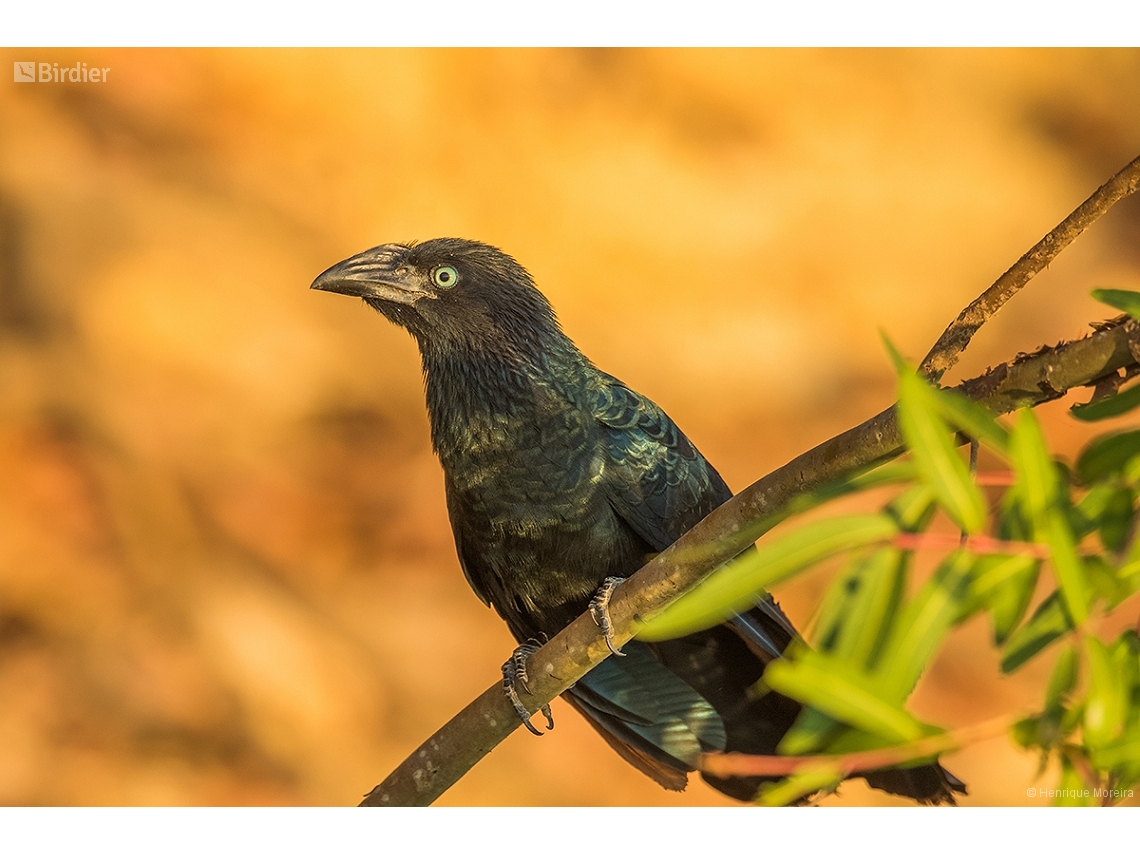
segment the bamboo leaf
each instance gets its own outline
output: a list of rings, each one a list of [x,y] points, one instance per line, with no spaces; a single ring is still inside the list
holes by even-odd
[[[1066,755],[1061,756],[1062,774],[1054,801],[1054,806],[1092,806],[1096,804],[1092,794],[1092,790],[1084,779],[1080,775]]]
[[[809,706],[803,709],[790,730],[784,736],[777,747],[778,753],[790,755],[801,755],[819,752],[848,726]]]
[[[971,533],[979,531],[985,523],[986,509],[981,492],[971,479],[965,462],[955,448],[950,428],[941,418],[934,390],[914,373],[907,370],[900,375],[899,384],[898,423],[922,480],[933,489],[940,505],[961,528]]]
[[[971,553],[959,551],[948,556],[903,612],[883,651],[882,661],[875,670],[885,698],[901,701],[911,692],[922,672],[936,651],[960,612],[970,582],[970,569],[975,559]]]
[[[1095,768],[1103,770],[1111,770],[1126,766],[1140,764],[1140,733],[1135,731],[1126,736],[1090,750],[1090,760]]]
[[[1079,420],[1090,422],[1097,421],[1121,415],[1130,411],[1140,405],[1140,384],[1133,384],[1128,388],[1100,401],[1074,405],[1070,410],[1071,414]]]
[[[1011,434],[1010,443],[1010,459],[1018,477],[1019,497],[1028,507],[1037,539],[1046,542],[1052,551],[1053,563],[1068,612],[1077,623],[1083,623],[1088,614],[1089,593],[1066,509],[1062,508],[1062,489],[1055,465],[1049,454],[1038,420],[1031,410],[1023,409]]]
[[[1088,444],[1082,451],[1077,462],[1076,471],[1083,484],[1090,484],[1113,473],[1122,471],[1129,460],[1140,454],[1140,430],[1120,433],[1114,433],[1098,437]]]
[[[1084,638],[1085,657],[1089,665],[1089,688],[1084,710],[1083,729],[1085,744],[1092,749],[1103,746],[1117,736],[1123,723],[1124,711],[1119,682],[1113,668],[1105,645],[1093,636]]]
[[[784,806],[789,805],[808,795],[821,791],[834,790],[842,781],[844,777],[836,764],[823,762],[819,765],[804,769],[786,778],[782,781],[763,784],[756,799],[761,804],[767,806]]]
[[[783,580],[838,553],[872,543],[889,540],[898,533],[897,525],[885,514],[838,517],[816,521],[770,542],[761,544],[720,568],[695,588],[675,601],[640,627],[638,637],[643,640],[660,640],[682,636],[714,626],[751,607],[767,587]]]
[[[1134,291],[1113,289],[1094,289],[1091,293],[1094,299],[1127,313],[1135,319],[1140,320],[1140,293]]]
[[[803,651],[795,660],[781,659],[768,664],[763,680],[771,689],[819,710],[830,717],[860,729],[901,741],[915,740],[926,734],[923,726],[902,708],[883,699],[880,688],[865,677],[852,673],[848,667],[812,651]]]
[[[1013,555],[1009,556],[983,556],[978,563],[983,565],[982,569],[975,568],[974,582],[971,586],[971,596],[981,599],[990,608],[995,641],[998,645],[1003,644],[1024,617],[1039,577],[1040,562],[1030,556]]]
[[[860,670],[868,670],[874,663],[885,641],[895,624],[906,581],[907,558],[901,551],[891,548],[877,550],[863,563],[860,584],[840,625],[833,651],[836,658],[850,663]]]
[[[1065,698],[1072,690],[1076,683],[1079,662],[1076,649],[1071,645],[1067,645],[1062,650],[1054,667],[1046,693],[1046,708],[1060,707],[1063,703]]]
[[[1123,548],[1126,544],[1133,517],[1133,494],[1129,488],[1121,487],[1113,492],[1106,503],[1099,521],[1099,536],[1106,549],[1114,552]]]
[[[936,389],[935,401],[942,417],[959,432],[978,441],[1004,456],[1008,451],[1009,432],[999,424],[991,413],[979,404],[957,391],[946,389]]]
[[[926,529],[936,509],[936,496],[928,484],[914,484],[889,503],[885,511],[897,522],[900,529],[905,532],[916,532]]]
[[[1072,629],[1074,625],[1067,611],[1059,590],[1054,592],[1042,602],[1028,622],[1013,634],[1007,643],[1003,652],[1001,668],[1004,673],[1011,673],[1035,656],[1040,651]]]

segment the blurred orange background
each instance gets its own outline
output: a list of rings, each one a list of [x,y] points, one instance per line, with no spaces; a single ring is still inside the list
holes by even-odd
[[[451,235],[495,243],[526,265],[589,357],[665,407],[736,489],[891,403],[894,378],[878,337],[883,329],[910,358],[919,358],[958,311],[1140,149],[1140,52],[1133,50],[18,50],[0,51],[9,60],[110,67],[107,83],[0,84],[0,802],[8,804],[353,804],[426,737],[495,680],[513,644],[503,625],[469,592],[454,556],[412,340],[356,301],[307,290],[328,265],[376,243]],[[626,765],[566,706],[556,701],[557,731],[539,740],[519,730],[440,800],[449,805],[718,805],[730,802],[694,778],[685,794],[667,793]],[[1134,198],[1113,209],[983,330],[952,381],[1040,345],[1078,336],[1111,312],[1086,296],[1093,287],[1140,288],[1140,206]],[[915,711],[940,725],[962,725],[1039,703],[1051,656],[1002,679],[982,620],[958,629],[914,696]],[[1000,738],[968,748],[945,763],[971,786],[965,805],[1030,804],[1037,759]],[[1084,394],[1040,409],[1057,451],[1072,457],[1088,434],[1064,410]],[[815,573],[775,592],[795,621],[806,625],[828,577]],[[823,804],[902,804],[852,781]]]

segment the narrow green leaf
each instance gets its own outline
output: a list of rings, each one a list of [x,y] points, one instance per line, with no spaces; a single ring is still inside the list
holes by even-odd
[[[1123,723],[1124,711],[1118,678],[1112,667],[1106,646],[1097,639],[1091,636],[1084,639],[1084,653],[1089,665],[1089,688],[1084,710],[1083,733],[1086,746],[1096,748],[1106,744],[1118,735]]]
[[[1078,674],[1078,665],[1079,661],[1075,647],[1067,644],[1062,650],[1055,665],[1047,688],[1046,703],[1046,708],[1060,707],[1075,685]]]
[[[1030,748],[1037,747],[1042,745],[1039,735],[1038,721],[1037,717],[1027,717],[1016,721],[1011,730],[1011,735],[1015,742],[1023,748]]]
[[[897,349],[884,331],[880,330],[880,337],[888,354],[893,366],[897,373],[915,372],[914,370]]]
[[[779,782],[766,783],[758,790],[757,801],[764,806],[787,806],[806,796],[822,790],[826,791],[835,789],[844,779],[836,764],[824,764],[799,771]]]
[[[1062,774],[1054,801],[1054,806],[1094,806],[1096,802],[1092,794],[1092,789],[1077,771],[1067,756],[1061,755]]]
[[[996,566],[976,582],[980,590],[991,584],[995,585],[986,600],[991,613],[995,643],[1001,645],[1006,641],[1025,615],[1039,576],[1040,562],[1028,556],[985,556],[989,558],[1008,558],[1013,560],[1005,562],[995,562]]]
[[[818,753],[840,733],[848,727],[812,707],[804,707],[792,727],[782,739],[777,747],[777,753],[789,755],[801,755]]]
[[[1109,649],[1109,655],[1113,672],[1118,676],[1124,710],[1125,723],[1127,727],[1135,727],[1140,724],[1140,639],[1135,630],[1126,630]]]
[[[863,563],[860,583],[839,627],[833,653],[836,658],[850,663],[860,670],[867,670],[872,666],[895,623],[905,587],[908,561],[904,554],[894,548],[884,548],[875,552]]]
[[[1038,421],[1031,409],[1026,408],[1019,411],[1018,419],[1011,433],[1010,444],[1010,461],[1017,475],[1020,497],[1025,504],[1035,525],[1039,525],[1045,513],[1057,500],[1060,491],[1055,466],[1050,456]]]
[[[1140,454],[1140,430],[1118,433],[1113,433],[1096,438],[1083,449],[1076,464],[1076,471],[1083,484],[1090,484],[1113,473],[1122,471],[1129,460]]]
[[[830,717],[864,730],[902,741],[911,741],[925,735],[923,726],[901,707],[883,700],[880,688],[869,679],[853,673],[848,666],[812,651],[805,651],[794,660],[780,659],[769,664],[764,674],[764,682],[775,691],[815,708]]]
[[[936,499],[933,489],[928,484],[914,484],[890,502],[885,510],[898,524],[900,529],[905,532],[916,532],[924,530],[931,520],[936,509],[935,505]]]
[[[1031,659],[1040,651],[1072,629],[1073,624],[1059,591],[1055,591],[1041,603],[1027,623],[1014,633],[1005,646],[1001,664],[1002,672],[1009,674]]]
[[[1010,443],[1010,460],[1018,476],[1019,496],[1028,508],[1036,537],[1048,544],[1052,552],[1053,563],[1067,610],[1078,624],[1087,619],[1089,601],[1087,585],[1076,549],[1075,539],[1069,521],[1067,508],[1062,507],[1063,490],[1054,463],[1049,454],[1038,420],[1030,409],[1023,409],[1011,434]]]
[[[1070,410],[1071,414],[1079,420],[1090,422],[1097,421],[1121,415],[1130,411],[1140,405],[1140,384],[1134,384],[1110,397],[1094,402],[1074,405]]]
[[[981,492],[971,479],[967,465],[957,451],[952,440],[952,431],[938,413],[938,405],[934,390],[914,373],[906,371],[900,375],[899,385],[898,420],[901,431],[923,481],[932,487],[942,507],[961,528],[971,533],[979,531],[985,523],[986,507]]]
[[[783,580],[838,553],[861,546],[891,539],[898,533],[897,525],[883,513],[830,518],[813,522],[768,543],[762,543],[716,571],[694,589],[681,597],[641,626],[637,636],[643,640],[660,640],[682,636],[717,625],[730,617],[751,607],[767,587]]]
[[[1089,753],[1092,765],[1099,770],[1112,770],[1132,764],[1140,764],[1140,732],[1134,732],[1129,735],[1120,739],[1109,742],[1100,747],[1091,749]]]
[[[1073,507],[1073,513],[1070,520],[1074,535],[1078,542],[1101,525],[1101,519],[1117,491],[1120,487],[1114,483],[1106,482],[1100,482],[1093,485],[1077,505]]]
[[[1128,314],[1140,321],[1140,293],[1134,291],[1114,289],[1094,289],[1091,293],[1093,298]]]
[[[1133,494],[1129,488],[1122,487],[1112,492],[1100,518],[1099,533],[1102,544],[1109,550],[1115,552],[1123,548],[1126,544],[1133,517]]]
[[[896,459],[855,476],[851,479],[851,483],[858,489],[868,489],[913,481],[917,479],[917,471],[912,461]]]
[[[982,443],[1000,454],[1005,455],[1008,449],[1009,433],[995,418],[991,413],[975,401],[956,391],[948,389],[936,389],[935,399],[941,416],[959,432]]]
[[[1054,508],[1046,515],[1046,541],[1052,553],[1052,563],[1058,579],[1067,610],[1077,624],[1083,623],[1088,618],[1089,592],[1083,564],[1077,552],[1075,540],[1066,515]]]
[[[937,650],[959,613],[969,585],[971,567],[975,559],[971,553],[958,551],[948,556],[903,612],[884,649],[876,674],[885,698],[901,702],[912,690],[922,672]]]

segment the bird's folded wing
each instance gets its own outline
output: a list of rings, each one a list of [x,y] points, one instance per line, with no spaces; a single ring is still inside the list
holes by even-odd
[[[625,657],[610,657],[584,676],[569,692],[569,700],[580,710],[601,734],[631,762],[662,783],[675,789],[684,784],[684,775],[677,777],[676,772],[693,771],[700,753],[724,749],[726,736],[722,719],[709,703],[682,679],[660,663],[645,644],[634,641],[624,646]]]

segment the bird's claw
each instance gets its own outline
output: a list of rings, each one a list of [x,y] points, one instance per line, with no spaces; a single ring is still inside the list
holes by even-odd
[[[589,609],[595,623],[603,633],[607,645],[613,655],[618,656],[627,656],[614,644],[614,632],[609,613],[609,603],[613,593],[617,586],[627,580],[623,577],[611,576],[605,578],[589,605]]]
[[[530,719],[533,714],[523,705],[515,687],[516,683],[529,693],[526,663],[530,656],[542,646],[538,639],[532,639],[527,643],[519,645],[502,667],[504,693],[528,730],[535,735],[540,736],[544,734],[532,725]],[[549,705],[543,705],[540,709],[547,722],[546,730],[554,730],[554,721]]]

